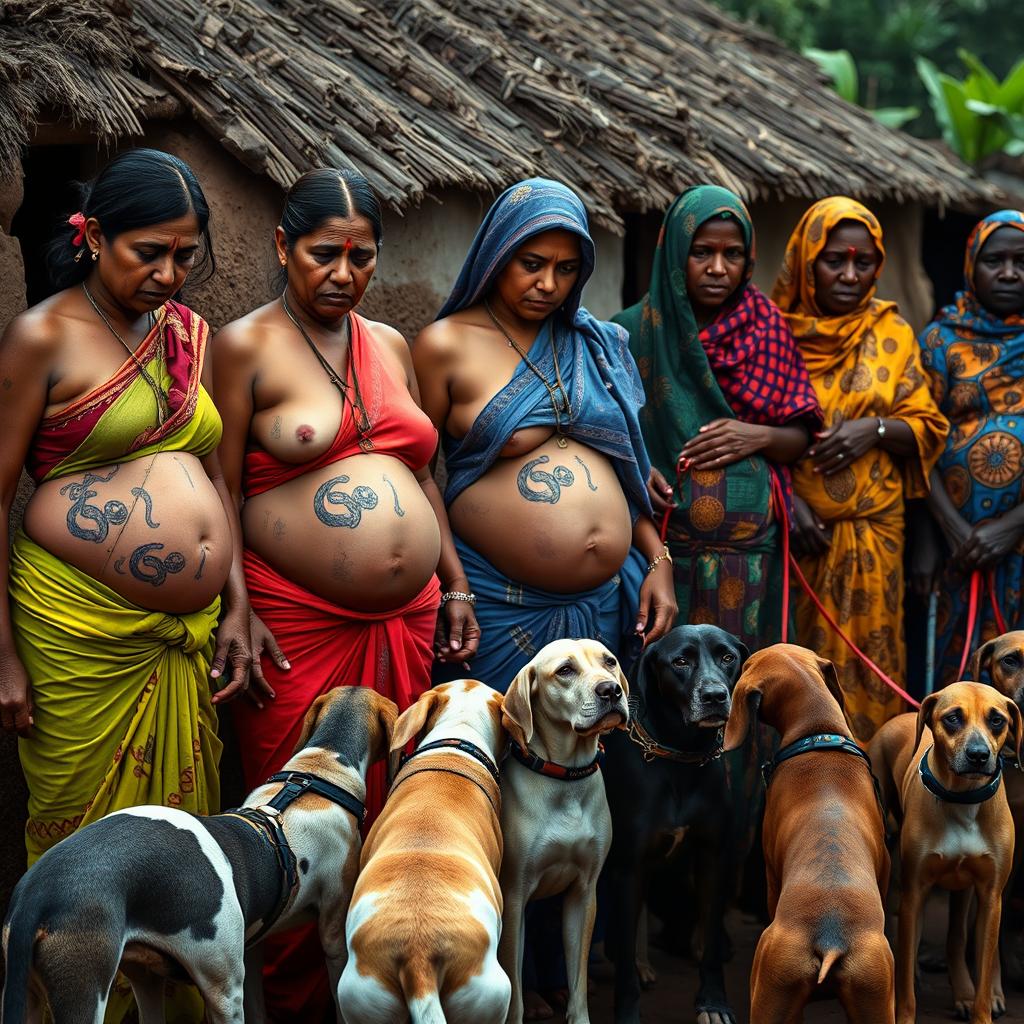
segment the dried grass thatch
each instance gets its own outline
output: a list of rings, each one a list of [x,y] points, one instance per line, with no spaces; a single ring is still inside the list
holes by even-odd
[[[43,113],[58,109],[73,125],[86,125],[107,141],[143,133],[138,114],[158,95],[151,86],[129,73],[133,51],[132,28],[125,18],[131,11],[84,0],[0,0],[0,179],[10,176]]]
[[[758,30],[735,22],[701,0],[398,0],[134,0],[130,27],[137,60],[236,156],[252,169],[287,187],[302,171],[316,165],[353,166],[365,172],[387,203],[401,209],[443,185],[493,192],[518,178],[540,173],[567,181],[580,192],[598,223],[618,228],[623,209],[660,209],[687,183],[720,181],[748,198],[778,195],[813,197],[836,192],[937,203],[970,202],[992,191],[951,155],[877,124],[866,112],[838,99],[815,66]],[[102,132],[118,117],[129,131],[123,93],[112,96],[108,85]],[[113,38],[125,39],[122,23],[106,49],[123,53]],[[39,9],[85,5],[44,3]]]

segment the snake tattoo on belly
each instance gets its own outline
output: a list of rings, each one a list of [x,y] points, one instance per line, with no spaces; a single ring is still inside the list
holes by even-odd
[[[555,504],[560,500],[562,489],[572,486],[575,481],[575,476],[569,468],[561,465],[555,466],[550,472],[536,467],[546,465],[550,460],[546,454],[526,462],[517,475],[517,483],[520,494],[528,501]],[[596,489],[591,480],[589,471],[583,462],[577,457],[587,476],[588,485],[592,491]],[[542,485],[543,490],[531,489],[530,484]]]
[[[362,485],[355,487],[351,493],[338,489],[338,485],[350,483],[350,477],[343,475],[330,479],[319,487],[313,499],[313,508],[318,519],[327,526],[355,529],[360,524],[363,511],[375,509],[378,504],[378,495],[370,487]],[[348,511],[344,513],[332,512],[327,505],[342,506]]]
[[[177,574],[185,568],[186,560],[182,553],[174,551],[161,558],[153,552],[163,551],[164,547],[163,543],[149,543],[137,547],[127,559],[129,570],[132,576],[155,587],[162,585],[169,574]],[[114,570],[122,575],[126,574],[124,566],[126,560],[123,556],[114,563]]]
[[[88,502],[99,493],[91,487],[95,482],[106,483],[113,479],[119,468],[115,466],[107,476],[87,472],[80,483],[76,482],[67,484],[61,488],[59,493],[68,497],[73,502],[67,514],[67,527],[72,536],[82,540],[99,543],[106,539],[111,525],[120,525],[126,522],[129,514],[127,506],[119,500],[109,500],[101,508]],[[96,525],[90,528],[80,524],[79,519],[90,521]]]

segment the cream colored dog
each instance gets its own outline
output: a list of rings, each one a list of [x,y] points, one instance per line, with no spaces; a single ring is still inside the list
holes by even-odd
[[[501,860],[500,797],[497,766],[507,742],[501,722],[502,695],[475,680],[444,684],[427,692],[397,719],[392,739],[393,764],[409,741],[417,739],[417,749],[396,775],[387,803],[366,839],[346,927],[349,958],[339,985],[339,1004],[346,1024],[389,1024],[410,1019],[415,1024],[504,1024],[511,986],[497,959],[503,902],[497,876]]]
[[[961,948],[947,951],[951,985],[959,1013],[969,1013],[972,1024],[992,1024],[993,1003],[1004,1003],[996,972],[1002,892],[1010,873],[1014,847],[1014,832],[999,763],[999,751],[1009,743],[1019,760],[1022,740],[1021,714],[1014,702],[988,685],[959,681],[925,698],[918,714],[904,714],[890,720],[872,737],[868,752],[889,806],[899,808],[901,820],[900,847],[902,882],[896,961],[897,1024],[913,1024],[916,1012],[915,973],[925,897],[933,886],[954,890],[973,889],[978,903],[976,942],[977,972],[973,984]]]
[[[600,733],[627,724],[628,683],[615,657],[601,643],[591,640],[560,640],[546,645],[514,679],[505,695],[503,721],[513,741],[502,776],[504,855],[500,877],[505,903],[499,960],[512,982],[512,997],[507,1019],[510,1024],[521,1024],[523,1017],[522,974],[524,942],[524,913],[527,902],[564,892],[563,931],[569,990],[566,1024],[589,1024],[587,997],[587,963],[595,917],[597,880],[611,845],[611,818],[597,759]]]

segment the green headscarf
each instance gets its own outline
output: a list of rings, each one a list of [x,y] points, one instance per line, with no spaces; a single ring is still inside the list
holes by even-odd
[[[682,446],[696,434],[701,426],[715,419],[735,417],[718,386],[699,337],[699,329],[686,288],[686,266],[693,239],[701,225],[714,218],[732,218],[739,226],[748,252],[744,283],[750,279],[754,264],[754,230],[748,211],[738,196],[720,186],[702,185],[688,189],[675,199],[666,212],[654,254],[649,291],[641,301],[611,318],[630,332],[630,348],[638,364],[647,400],[640,417],[651,462],[669,479],[674,479],[676,462]]]

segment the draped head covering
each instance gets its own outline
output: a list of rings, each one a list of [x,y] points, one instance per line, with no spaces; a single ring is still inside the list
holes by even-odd
[[[1007,209],[992,214],[980,221],[971,232],[966,245],[964,272],[964,290],[957,293],[954,303],[943,308],[937,318],[938,325],[956,333],[963,340],[986,338],[996,340],[1024,337],[1024,314],[1001,318],[990,312],[979,301],[975,292],[974,277],[977,258],[988,239],[998,230],[1009,227],[1024,232],[1024,212]]]
[[[630,347],[636,357],[648,402],[641,415],[651,460],[668,479],[674,479],[679,450],[706,424],[717,418],[734,418],[766,425],[779,425],[804,416],[817,423],[818,408],[807,372],[785,323],[776,307],[750,282],[755,262],[755,236],[749,213],[737,195],[719,186],[702,185],[690,188],[677,197],[666,212],[654,255],[649,291],[639,303],[614,318],[631,332]],[[686,287],[686,265],[694,238],[702,224],[714,219],[732,220],[739,227],[748,253],[742,282],[716,318],[700,330]]]
[[[856,200],[843,196],[833,196],[817,202],[806,211],[792,233],[787,245],[782,268],[772,291],[772,298],[783,312],[812,375],[825,372],[843,363],[851,352],[862,343],[869,330],[881,335],[887,326],[883,321],[899,320],[896,303],[875,299],[876,285],[884,265],[885,251],[881,226],[873,213]],[[874,283],[855,310],[837,315],[827,313],[818,305],[816,293],[815,262],[828,243],[830,232],[841,223],[847,221],[863,225],[867,229],[880,257]]]
[[[649,464],[638,420],[643,393],[624,329],[597,319],[580,304],[581,293],[595,266],[595,253],[583,204],[567,186],[555,181],[535,177],[513,185],[497,198],[478,230],[452,292],[438,314],[438,320],[478,303],[489,294],[502,270],[529,237],[554,229],[566,230],[579,238],[581,258],[579,277],[563,305],[545,321],[527,356],[547,381],[555,380],[555,352],[570,404],[570,422],[562,421],[562,432],[610,457],[634,516],[651,511],[646,489]],[[513,433],[527,426],[556,425],[547,389],[525,362],[520,363],[508,384],[487,403],[463,439],[444,438],[448,480],[445,497],[448,504],[489,469]]]

